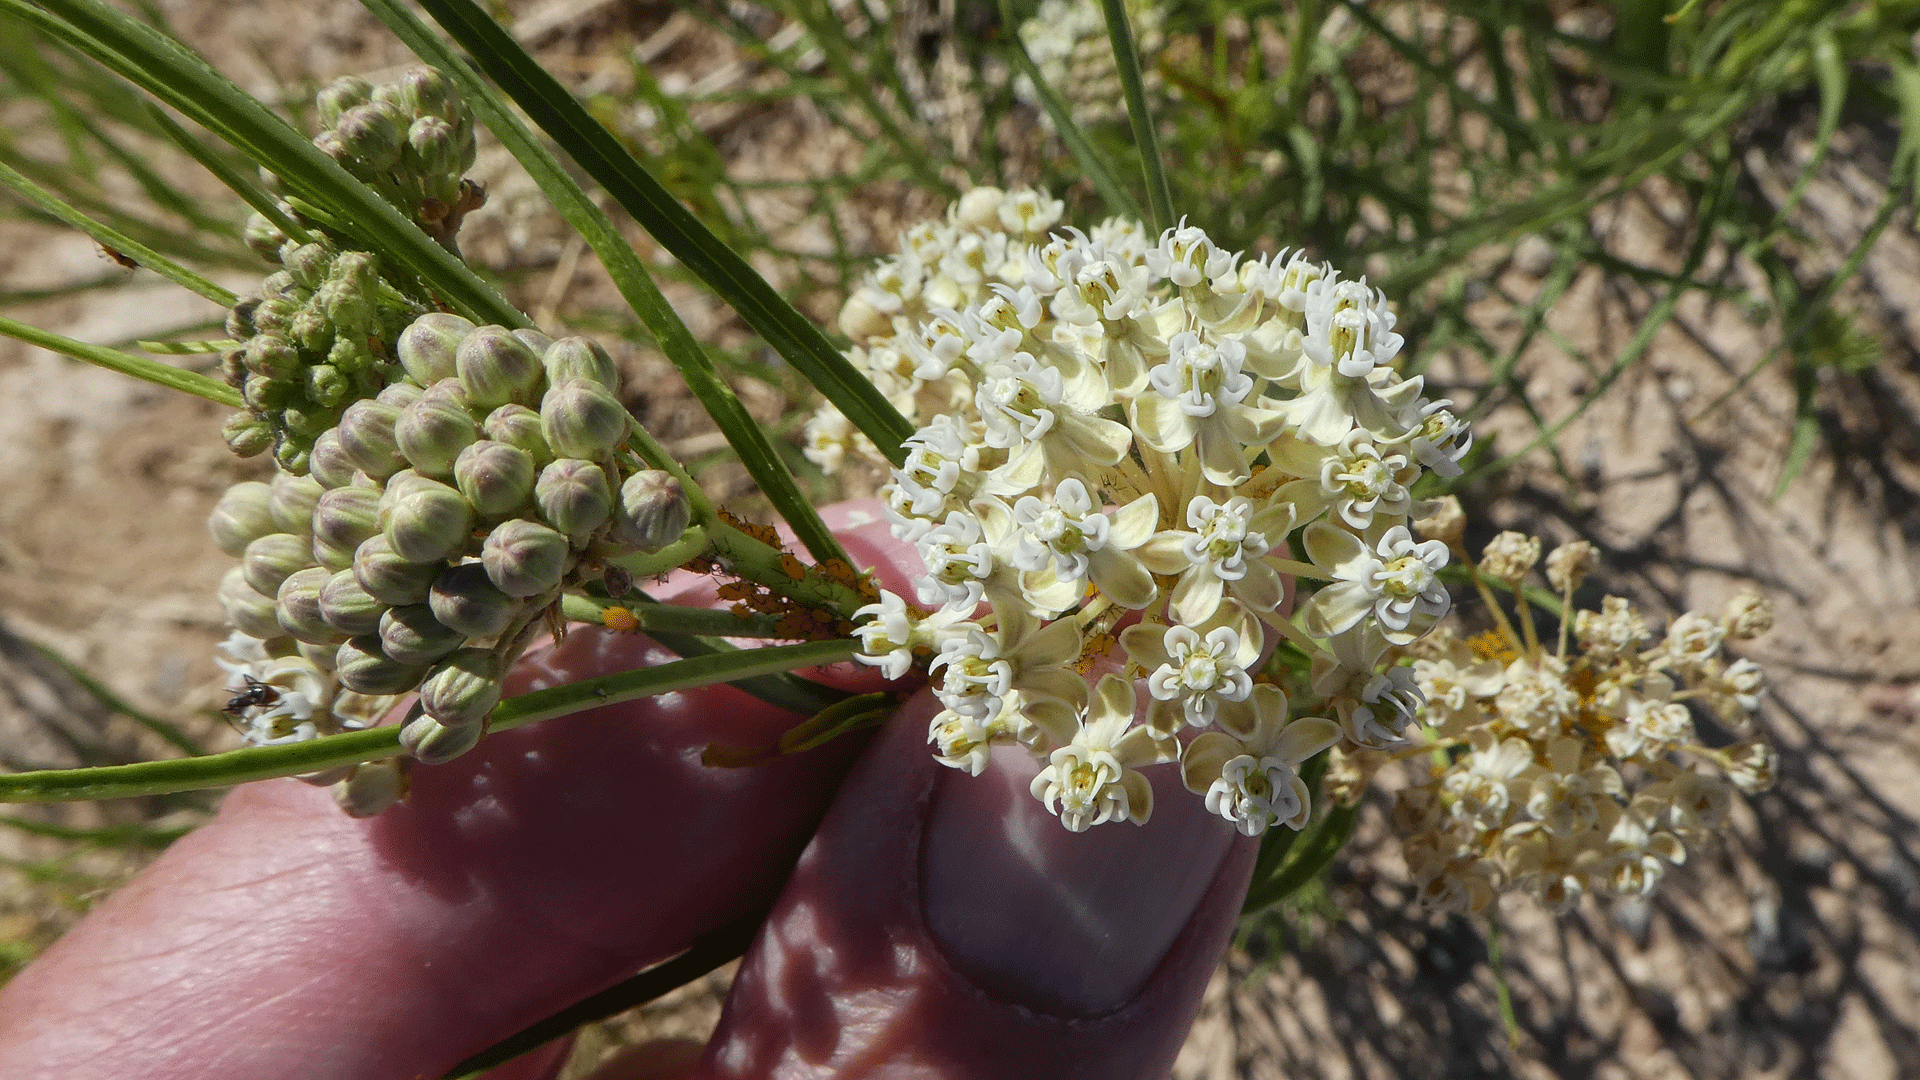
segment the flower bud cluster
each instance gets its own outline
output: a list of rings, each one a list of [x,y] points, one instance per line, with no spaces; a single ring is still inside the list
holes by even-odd
[[[896,676],[925,661],[943,705],[929,733],[943,763],[978,773],[992,743],[1019,743],[1046,763],[1032,791],[1074,831],[1109,820],[1146,820],[1153,797],[1139,767],[1178,759],[1186,786],[1247,834],[1307,821],[1308,798],[1296,766],[1336,740],[1379,747],[1403,740],[1421,700],[1407,667],[1382,667],[1447,613],[1450,598],[1435,576],[1449,558],[1445,544],[1411,537],[1412,487],[1427,468],[1453,475],[1469,439],[1464,425],[1391,365],[1402,343],[1383,296],[1298,253],[1253,259],[1219,249],[1201,230],[1182,225],[1154,240],[1130,222],[1036,236],[1060,206],[1040,193],[978,189],[963,197],[944,226],[915,229],[848,302],[841,324],[858,342],[851,355],[920,427],[885,492],[895,535],[917,545],[928,573],[916,583],[916,606],[893,594],[864,610],[863,659]],[[1272,634],[1285,635],[1315,656],[1314,689],[1338,718],[1294,718],[1279,687],[1255,680]],[[1325,580],[1296,623],[1280,612],[1293,574]],[[1288,559],[1285,543],[1299,529],[1310,563]]]
[[[1775,751],[1751,721],[1765,682],[1753,661],[1726,656],[1724,643],[1754,636],[1771,624],[1771,607],[1761,596],[1743,594],[1719,618],[1691,612],[1676,618],[1659,638],[1641,613],[1621,597],[1605,597],[1600,609],[1573,612],[1573,648],[1555,652],[1514,640],[1506,627],[1463,641],[1443,629],[1418,645],[1412,672],[1426,701],[1425,738],[1444,761],[1399,795],[1395,815],[1408,865],[1426,902],[1444,908],[1481,911],[1500,890],[1523,889],[1563,909],[1584,894],[1646,895],[1694,843],[1723,828],[1734,790],[1757,793],[1773,782]],[[1538,540],[1507,532],[1490,543],[1480,570],[1495,566],[1517,585],[1541,550]],[[1578,579],[1568,567],[1592,562],[1592,546],[1576,542],[1548,556],[1548,572],[1569,596]],[[1736,740],[1715,749],[1703,744],[1694,726],[1696,706],[1709,712]]]
[[[404,72],[397,81],[376,86],[357,76],[342,77],[320,91],[315,100],[323,128],[312,142],[320,149],[451,250],[463,217],[486,202],[484,189],[463,175],[473,167],[477,153],[475,120],[469,106],[437,70],[422,68]]]
[[[584,585],[609,559],[677,541],[689,520],[685,496],[667,474],[628,467],[614,451],[626,440],[631,420],[617,397],[618,375],[610,356],[584,337],[553,341],[534,331],[474,326],[455,315],[426,314],[397,335],[397,381],[346,408],[338,424],[315,437],[305,475],[283,470],[271,482],[234,485],[215,508],[208,525],[220,548],[241,560],[220,589],[230,623],[269,656],[296,657],[348,692],[382,699],[419,689],[421,714],[403,732],[403,744],[422,762],[446,761],[474,745],[501,696],[505,666],[566,589]],[[324,735],[326,723],[304,727],[248,728],[255,742]]]
[[[1036,14],[1018,27],[1021,40],[1049,88],[1066,102],[1075,123],[1085,126],[1125,119],[1125,102],[1102,7],[1098,0],[1043,0]],[[1130,0],[1126,5],[1137,49],[1144,59],[1144,75],[1149,93],[1159,85],[1158,69],[1154,61],[1164,45],[1165,10],[1149,0]],[[1018,101],[1038,108],[1039,96],[1030,78],[1017,74],[1012,88]],[[1042,121],[1051,129],[1051,120],[1042,113]]]

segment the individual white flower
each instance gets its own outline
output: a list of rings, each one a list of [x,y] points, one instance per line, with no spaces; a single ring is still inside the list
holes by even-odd
[[[1412,670],[1404,666],[1395,666],[1371,675],[1361,689],[1357,699],[1336,699],[1335,704],[1347,735],[1358,747],[1378,749],[1405,742],[1408,730],[1416,724],[1424,701]]]
[[[1220,719],[1223,726],[1239,735],[1249,732],[1253,717],[1246,708],[1227,710],[1231,715],[1222,715],[1223,704],[1245,704],[1254,686],[1248,668],[1258,662],[1263,636],[1258,624],[1235,604],[1203,634],[1187,625],[1160,626],[1141,623],[1121,633],[1121,644],[1146,673],[1148,690],[1156,702],[1147,722],[1164,731],[1175,732],[1184,724],[1203,728]]]
[[[1425,721],[1442,732],[1454,732],[1466,725],[1482,722],[1487,715],[1480,702],[1495,696],[1504,683],[1504,670],[1497,660],[1476,658],[1465,643],[1450,638],[1441,656],[1417,658],[1412,665],[1416,681],[1426,701]]]
[[[1585,749],[1580,739],[1563,737],[1554,739],[1547,745],[1550,769],[1535,776],[1526,805],[1527,812],[1554,836],[1569,836],[1595,829],[1602,818],[1602,808],[1611,796],[1621,796],[1625,790],[1619,772],[1602,762],[1582,768]]]
[[[1670,700],[1676,686],[1667,675],[1656,672],[1647,677],[1643,692],[1629,696],[1623,721],[1606,731],[1605,740],[1610,750],[1621,759],[1641,753],[1662,754],[1679,744],[1692,740],[1694,732],[1691,716],[1685,705]]]
[[[1725,635],[1725,629],[1720,623],[1704,615],[1688,611],[1670,623],[1664,646],[1667,661],[1683,669],[1696,668],[1715,656]]]
[[[1249,701],[1253,716],[1252,726],[1238,736],[1221,732],[1204,732],[1189,744],[1182,755],[1182,777],[1188,789],[1205,797],[1207,809],[1231,822],[1243,835],[1256,836],[1278,823],[1297,830],[1307,823],[1311,812],[1309,789],[1297,773],[1300,763],[1339,740],[1340,728],[1334,721],[1313,716],[1288,721],[1288,698],[1276,685],[1262,684],[1253,688]]]
[[[1671,833],[1656,830],[1653,825],[1658,819],[1658,807],[1646,805],[1637,798],[1634,806],[1620,816],[1607,836],[1605,860],[1597,875],[1616,893],[1623,896],[1644,896],[1649,894],[1663,876],[1667,864],[1679,864],[1685,861],[1685,848]]]
[[[1147,373],[1152,392],[1135,396],[1130,409],[1135,431],[1144,444],[1167,455],[1195,446],[1202,473],[1211,482],[1229,487],[1248,477],[1248,452],[1264,447],[1281,431],[1283,414],[1247,403],[1255,382],[1241,371],[1246,348],[1231,338],[1210,345],[1191,331],[1174,335],[1168,342],[1168,360]]]
[[[1764,672],[1753,660],[1742,658],[1729,665],[1703,687],[1718,714],[1730,722],[1740,723],[1757,707],[1765,691]]]
[[[1319,477],[1321,490],[1335,513],[1351,528],[1364,531],[1372,525],[1376,513],[1392,518],[1403,518],[1412,510],[1413,501],[1408,487],[1419,478],[1420,468],[1401,453],[1384,453],[1367,438],[1367,433],[1355,431],[1342,441],[1339,454],[1326,456],[1321,463]]]
[[[1504,674],[1504,685],[1494,701],[1497,713],[1503,721],[1536,737],[1568,732],[1580,707],[1580,696],[1566,684],[1566,664],[1551,654],[1533,658],[1524,656],[1511,661]]]
[[[1316,636],[1329,637],[1345,632],[1371,612],[1388,633],[1389,640],[1409,641],[1425,630],[1425,621],[1444,615],[1451,605],[1448,594],[1436,576],[1450,558],[1446,545],[1439,541],[1414,541],[1405,525],[1396,525],[1383,532],[1372,551],[1353,533],[1316,521],[1305,530],[1304,542],[1310,559],[1334,579],[1332,584],[1316,592],[1306,611],[1307,629]],[[1424,622],[1415,629],[1416,618]]]
[[[1190,288],[1232,272],[1238,257],[1218,248],[1201,228],[1186,225],[1184,217],[1179,226],[1164,231],[1157,247],[1146,252],[1146,265],[1154,276],[1168,281],[1182,289]]]
[[[919,542],[920,554],[928,572],[915,580],[919,602],[930,605],[947,605],[969,614],[983,598],[986,582],[996,569],[993,551],[977,517],[968,511],[955,510],[949,512],[944,523],[931,529]]]
[[[1178,755],[1178,744],[1146,727],[1133,727],[1135,692],[1132,681],[1108,674],[1099,681],[1085,719],[1069,742],[1050,753],[1047,766],[1033,779],[1029,791],[1073,833],[1110,821],[1148,822],[1153,809],[1153,789],[1138,767],[1174,760]]]
[[[830,404],[821,407],[808,421],[804,429],[803,454],[829,476],[841,469],[850,450],[857,459],[874,457],[871,441],[854,427],[846,417]]]
[[[1652,635],[1643,617],[1624,598],[1609,596],[1603,599],[1601,612],[1581,609],[1575,618],[1575,633],[1585,653],[1603,660],[1632,653]]]
[[[1442,400],[1424,403],[1405,437],[1409,451],[1414,459],[1439,476],[1451,478],[1461,475],[1463,470],[1459,463],[1472,448],[1472,435],[1470,425],[1450,411],[1450,401]]]
[[[1069,619],[1043,624],[1018,608],[996,612],[1000,625],[992,633],[971,622],[954,623],[942,631],[939,654],[928,667],[940,680],[934,691],[946,708],[984,723],[1002,715],[1010,692],[1021,690],[1024,714],[1029,720],[1058,729],[1061,713],[1069,718],[1086,701],[1086,682],[1067,666],[1077,660],[1081,649],[1080,629]]]
[[[1546,575],[1550,585],[1556,590],[1565,593],[1576,589],[1598,559],[1598,549],[1590,542],[1582,540],[1561,545],[1546,557]]]
[[[1518,795],[1523,799],[1533,774],[1539,771],[1528,740],[1517,738],[1500,739],[1483,727],[1470,732],[1471,751],[1464,760],[1449,770],[1442,784],[1443,789],[1454,798],[1450,811],[1453,817],[1479,831],[1498,829],[1505,821]]]
[[[1771,744],[1762,739],[1754,738],[1729,746],[1718,753],[1718,760],[1731,782],[1743,792],[1750,795],[1765,791],[1772,787],[1777,775],[1777,753]]]
[[[1364,280],[1322,278],[1306,288],[1306,355],[1318,366],[1329,367],[1347,379],[1360,379],[1391,362],[1403,344],[1403,338],[1392,331],[1396,320],[1388,307],[1384,293],[1369,290]]]
[[[880,601],[857,609],[854,614],[855,621],[864,620],[855,632],[863,647],[854,660],[880,668],[887,679],[896,680],[904,677],[912,665],[915,653],[934,651],[951,629],[966,617],[963,612],[944,609],[929,614],[910,608],[900,596],[882,589]]]
[[[1037,240],[1046,236],[1049,230],[1061,220],[1065,209],[1065,201],[1052,198],[1043,190],[1023,189],[1005,195],[997,209],[998,225],[1010,233],[1022,236],[1030,240]]]
[[[1105,382],[1090,367],[1084,380],[1068,381],[1061,370],[1043,365],[1023,352],[1010,361],[985,367],[976,388],[975,405],[986,426],[984,440],[990,446],[1009,449],[1008,468],[1019,468],[1037,453],[1055,475],[1069,475],[1090,465],[1109,466],[1119,463],[1132,441],[1132,432],[1124,425],[1092,414],[1107,403]]]
[[[1727,640],[1743,640],[1759,636],[1771,629],[1774,619],[1773,604],[1769,598],[1749,588],[1738,594],[1728,603],[1723,619]]]
[[[250,701],[236,711],[242,736],[252,745],[261,746],[301,742],[335,732],[343,726],[329,710],[337,689],[332,676],[298,655],[271,658],[260,641],[235,631],[219,646],[228,656],[215,658],[216,664],[229,674],[225,690],[237,699]]]
[[[1103,513],[1079,478],[1061,479],[1049,500],[1024,495],[1011,507],[1013,547],[1006,560],[1023,571],[1020,587],[1029,600],[1051,611],[1066,611],[1083,601],[1089,580],[1118,605],[1135,610],[1150,605],[1157,595],[1157,585],[1133,552],[1152,536],[1158,517],[1158,500],[1151,494],[1144,495],[1109,516]]]
[[[1479,569],[1483,575],[1503,582],[1514,583],[1525,577],[1542,556],[1540,539],[1509,529],[1498,534],[1489,542],[1484,550]]]
[[[1228,592],[1256,613],[1273,612],[1284,598],[1284,584],[1278,570],[1264,559],[1294,525],[1292,505],[1278,501],[1258,505],[1245,496],[1233,496],[1221,504],[1202,494],[1189,501],[1186,518],[1190,531],[1161,531],[1140,547],[1138,556],[1150,572],[1178,577],[1170,599],[1170,608],[1179,622],[1199,626],[1211,619]]]

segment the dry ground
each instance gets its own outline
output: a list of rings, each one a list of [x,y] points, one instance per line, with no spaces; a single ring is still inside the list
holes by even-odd
[[[1516,896],[1500,907],[1519,1028],[1510,1046],[1498,1016],[1484,927],[1417,912],[1377,807],[1330,881],[1330,905],[1297,918],[1288,941],[1254,940],[1223,964],[1176,1074],[1183,1078],[1782,1077],[1881,1080],[1920,1074],[1920,645],[1920,382],[1912,344],[1920,327],[1920,243],[1899,224],[1879,242],[1849,300],[1886,345],[1882,365],[1863,376],[1835,376],[1822,390],[1823,448],[1781,501],[1768,498],[1784,459],[1793,395],[1778,364],[1717,409],[1701,414],[1778,340],[1729,306],[1685,305],[1650,353],[1556,441],[1571,476],[1558,475],[1539,454],[1472,498],[1481,537],[1507,526],[1599,543],[1611,568],[1589,591],[1628,594],[1660,614],[1717,607],[1745,582],[1766,590],[1778,604],[1777,629],[1747,649],[1773,679],[1763,721],[1782,749],[1781,785],[1740,810],[1732,836],[1677,870],[1651,902],[1587,902],[1561,920]],[[0,346],[0,755],[7,768],[58,766],[164,751],[158,739],[107,714],[27,641],[80,665],[132,703],[218,742],[211,647],[221,634],[213,587],[226,566],[200,524],[221,488],[260,471],[219,446],[220,409],[4,342]],[[175,25],[250,89],[400,65],[404,56],[354,4],[170,0]],[[549,0],[516,6],[555,67],[604,90],[621,84],[609,41],[638,42],[661,73],[720,80],[735,57],[661,6]],[[140,856],[0,830],[0,960],[36,949],[136,866]],[[602,279],[497,157],[481,165],[496,197],[468,234],[476,258],[521,270],[520,302],[560,318],[610,299]],[[1850,129],[1799,213],[1806,281],[1832,270],[1857,242],[1885,181],[1886,138]],[[143,274],[110,296],[27,305],[11,313],[75,337],[111,343],[190,324],[213,313]],[[719,110],[700,117],[743,174],[807,169],[808,154],[845,152],[815,115]],[[113,272],[86,240],[10,223],[0,233],[0,291],[56,286]],[[1592,275],[1552,309],[1551,330],[1605,358],[1622,348],[1651,302],[1645,290]],[[714,1022],[721,978],[587,1033],[576,1052],[577,1068],[639,1031],[697,1034]],[[1593,221],[1617,253],[1671,260],[1686,234],[1671,199],[1653,187]],[[1532,399],[1549,418],[1567,414],[1595,380],[1558,350],[1540,342],[1520,364]],[[33,811],[33,820],[73,826],[192,821],[193,803],[154,801]],[[1509,341],[1519,328],[1513,309],[1540,286],[1522,259],[1501,269],[1474,313],[1486,333]],[[1809,149],[1791,116],[1758,146],[1762,196],[1778,199]],[[715,448],[678,402],[657,395],[635,405],[689,454]],[[715,306],[686,291],[674,296],[698,333],[736,333]],[[874,205],[863,242],[878,244],[925,206]],[[1532,434],[1518,411],[1497,414],[1480,430],[1511,450]],[[1444,358],[1437,379],[1470,386],[1486,373]],[[770,421],[786,403],[770,392],[749,402]],[[802,220],[793,241],[817,243]],[[636,356],[630,375],[655,374]]]

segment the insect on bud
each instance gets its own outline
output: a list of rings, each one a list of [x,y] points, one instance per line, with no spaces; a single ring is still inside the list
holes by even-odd
[[[400,744],[422,764],[435,765],[450,761],[472,749],[483,735],[482,725],[476,724],[460,727],[448,727],[428,717],[423,716],[409,722],[402,728],[399,738]]]
[[[355,579],[369,595],[383,603],[395,606],[418,604],[426,601],[432,584],[444,567],[436,563],[418,563],[407,560],[395,553],[384,535],[375,535],[362,543],[356,551],[352,568]]]
[[[517,447],[529,455],[536,466],[544,466],[555,457],[541,432],[539,413],[523,405],[510,404],[494,409],[482,424],[486,438]]]
[[[428,603],[436,619],[446,626],[470,638],[490,638],[504,631],[525,606],[503,592],[491,582],[483,564],[469,563],[447,569],[436,579],[428,598]]]
[[[340,683],[349,689],[363,694],[386,695],[403,693],[416,687],[425,671],[424,665],[409,665],[394,661],[380,652],[380,638],[368,635],[350,638],[339,646],[336,655],[335,670]]]
[[[612,491],[604,471],[594,463],[573,458],[554,461],[541,472],[534,494],[542,519],[577,544],[584,545],[591,534],[605,523],[612,510]]]
[[[517,598],[531,597],[557,588],[573,560],[567,537],[543,525],[517,518],[506,521],[495,527],[484,542],[481,559],[489,578],[505,595]]]
[[[349,406],[343,414],[336,429],[338,442],[343,453],[357,468],[375,479],[385,480],[406,465],[395,438],[394,429],[400,410],[392,405],[372,399],[363,399]]]
[[[379,632],[384,652],[392,659],[405,663],[428,664],[440,659],[465,644],[466,636],[444,625],[435,618],[429,605],[423,603],[389,609],[380,619]]]
[[[465,647],[451,654],[430,669],[420,688],[422,706],[427,716],[448,727],[460,727],[481,724],[498,704],[502,696],[501,663],[491,650]]]
[[[230,486],[217,502],[207,521],[209,531],[220,550],[232,557],[239,558],[250,543],[264,536],[280,531],[273,513],[273,489],[268,484],[257,481],[244,481]]]
[[[690,509],[683,490],[675,478],[662,470],[645,470],[632,476],[623,484],[619,511],[608,537],[610,542],[653,552],[681,538],[689,525]]]
[[[535,461],[526,451],[503,443],[483,439],[472,443],[460,451],[453,468],[455,482],[475,511],[483,517],[495,517],[513,512],[524,505],[535,488]]]
[[[543,362],[549,383],[557,387],[565,379],[581,379],[592,382],[611,390],[617,390],[619,383],[618,370],[611,357],[601,346],[586,337],[569,337],[555,342],[544,351]]]
[[[498,326],[484,326],[476,329],[461,341],[455,355],[456,371],[472,402],[483,407],[493,407],[513,402],[529,403],[538,396],[538,385],[543,375],[540,359],[535,351],[505,328]]]
[[[241,557],[241,568],[248,583],[264,596],[273,596],[287,577],[300,570],[315,565],[309,541],[303,537],[287,533],[275,533],[258,538],[247,545]]]
[[[319,615],[326,624],[344,635],[367,635],[376,633],[388,606],[377,600],[361,586],[352,569],[332,573],[317,598]]]
[[[382,531],[394,551],[409,561],[431,563],[460,554],[467,545],[473,525],[473,508],[459,492],[450,487],[407,470],[390,482],[380,504]]]
[[[551,387],[540,403],[542,434],[557,456],[590,459],[619,445],[626,437],[631,418],[610,390],[599,384],[580,379],[569,379]]]
[[[474,324],[459,316],[445,313],[429,313],[413,321],[399,336],[396,349],[401,365],[413,380],[423,386],[430,386],[457,373],[455,357],[462,340],[475,329]]]
[[[299,641],[319,645],[337,645],[345,635],[325,622],[322,616],[320,600],[323,588],[332,576],[325,568],[313,567],[293,573],[283,582],[277,594],[276,614],[278,622],[284,632]]]

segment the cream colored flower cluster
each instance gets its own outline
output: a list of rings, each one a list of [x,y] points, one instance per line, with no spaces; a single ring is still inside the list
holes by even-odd
[[[1423,782],[1400,793],[1395,813],[1408,865],[1426,901],[1441,907],[1481,911],[1501,889],[1523,888],[1561,908],[1588,892],[1644,896],[1696,841],[1722,827],[1735,789],[1755,793],[1772,784],[1775,750],[1754,729],[1751,716],[1763,692],[1762,671],[1750,660],[1727,657],[1724,643],[1751,638],[1771,627],[1771,606],[1750,592],[1735,599],[1719,618],[1689,611],[1657,638],[1645,617],[1624,599],[1608,596],[1598,611],[1578,610],[1556,650],[1538,641],[1524,605],[1520,634],[1509,624],[1464,642],[1443,629],[1419,644],[1413,671],[1427,702],[1425,728],[1435,762]],[[1479,568],[1480,575],[1520,585],[1541,553],[1538,539],[1504,532],[1489,545]],[[1568,598],[1595,556],[1593,546],[1579,542],[1556,549],[1546,562],[1549,582]],[[1716,749],[1703,745],[1694,727],[1693,705],[1704,707],[1739,741]]]
[[[1049,234],[1061,205],[1037,193],[980,189],[965,195],[944,224],[916,229],[848,302],[841,323],[859,345],[851,355],[920,427],[885,492],[896,537],[916,544],[926,567],[913,604],[892,593],[864,611],[863,659],[897,678],[926,662],[943,706],[929,730],[941,762],[978,774],[993,743],[1021,744],[1047,763],[1032,790],[1071,829],[1149,817],[1153,795],[1140,767],[1179,759],[1186,785],[1247,834],[1307,821],[1308,795],[1295,767],[1342,736],[1363,747],[1400,742],[1420,703],[1409,668],[1379,666],[1431,627],[1450,605],[1436,574],[1449,558],[1444,543],[1413,539],[1411,487],[1427,467],[1453,474],[1469,439],[1464,425],[1391,366],[1402,344],[1383,296],[1301,254],[1245,259],[1184,225],[1152,240],[1130,222]],[[1256,682],[1272,629],[1316,656],[1315,688],[1340,719],[1294,718],[1279,687]],[[1284,614],[1285,574],[1326,581],[1294,622]],[[1287,558],[1285,539],[1301,528],[1308,563]]]

